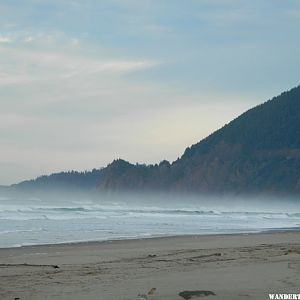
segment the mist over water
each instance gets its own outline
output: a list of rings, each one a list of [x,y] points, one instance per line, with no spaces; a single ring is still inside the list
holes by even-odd
[[[16,247],[24,245],[47,244],[86,241],[95,241],[177,235],[196,234],[245,233],[294,228],[300,227],[300,206],[299,201],[285,198],[269,199],[264,198],[196,197],[164,195],[130,195],[126,194],[113,196],[78,193],[54,193],[46,195],[32,196],[22,194],[0,196],[0,247]]]

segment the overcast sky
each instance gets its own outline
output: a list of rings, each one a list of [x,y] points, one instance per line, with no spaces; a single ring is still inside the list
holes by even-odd
[[[86,0],[0,0],[0,184],[7,184],[53,172],[72,169],[83,170],[105,166],[115,158],[123,158],[131,162],[154,163],[166,159],[172,161],[181,155],[186,147],[198,141],[247,109],[299,84],[300,46],[300,0],[256,0],[249,1],[237,0]]]

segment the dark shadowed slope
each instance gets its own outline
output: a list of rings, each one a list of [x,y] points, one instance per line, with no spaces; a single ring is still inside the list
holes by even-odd
[[[153,166],[133,165],[121,160],[115,161],[104,170],[99,186],[101,190],[137,189],[179,191],[214,193],[286,193],[291,194],[300,192],[300,87],[297,87],[256,107],[251,109],[198,143],[186,149],[182,157],[170,165],[166,162]]]

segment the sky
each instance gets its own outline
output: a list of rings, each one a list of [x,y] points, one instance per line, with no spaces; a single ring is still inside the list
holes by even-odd
[[[66,170],[86,170],[105,166],[115,158],[122,158],[133,163],[157,163],[165,159],[172,161],[181,156],[185,148],[195,143],[248,109],[273,97],[299,84],[300,42],[298,35],[300,27],[300,0],[190,0],[186,1],[170,0],[0,0],[0,184],[10,184],[41,175]]]

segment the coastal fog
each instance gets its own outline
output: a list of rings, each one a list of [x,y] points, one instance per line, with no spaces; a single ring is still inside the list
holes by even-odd
[[[300,203],[294,199],[283,197],[272,198],[260,197],[223,197],[159,194],[114,194],[108,195],[94,193],[53,191],[48,193],[41,193],[37,194],[16,192],[3,194],[0,198],[0,247],[16,247],[25,245],[48,244],[88,241],[96,241],[181,235],[206,234],[247,233],[274,230],[297,229],[300,225]]]

